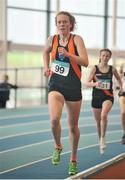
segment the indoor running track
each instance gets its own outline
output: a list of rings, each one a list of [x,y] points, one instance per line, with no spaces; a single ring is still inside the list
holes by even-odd
[[[47,106],[40,106],[42,107],[30,108],[24,108],[12,109],[0,110],[0,179],[63,179],[68,178],[68,166],[70,155],[70,151],[67,120],[66,119],[66,112],[64,107],[61,123],[62,121],[62,137],[63,151],[61,157],[61,163],[57,166],[52,165],[51,161],[51,157],[54,149],[54,143],[50,127],[48,108]],[[82,104],[82,108],[79,121],[79,125],[81,134],[79,143],[78,156],[78,168],[79,172],[83,171],[98,164],[106,161],[124,152],[125,152],[125,146],[120,143],[122,134],[120,114],[119,106],[118,102],[115,102],[109,116],[109,120],[106,139],[107,139],[107,148],[104,155],[100,155],[98,142],[98,138],[96,130],[95,121],[92,115],[92,111],[90,106],[90,102],[86,102]]]

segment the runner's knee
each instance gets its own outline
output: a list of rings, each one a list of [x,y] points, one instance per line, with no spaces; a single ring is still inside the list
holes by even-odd
[[[107,120],[107,113],[102,113],[101,116],[101,120]]]
[[[60,125],[60,123],[58,119],[59,118],[53,118],[51,121],[51,125],[52,127],[56,127]]]

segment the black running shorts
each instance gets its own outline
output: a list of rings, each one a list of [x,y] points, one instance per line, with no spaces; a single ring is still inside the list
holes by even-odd
[[[94,108],[102,108],[102,105],[104,101],[109,100],[113,103],[112,104],[114,103],[114,97],[108,96],[95,96],[97,97],[93,97],[92,100],[91,106]]]
[[[65,100],[68,101],[80,101],[82,99],[82,95],[81,88],[74,88],[76,89],[62,87],[54,84],[50,84],[49,87],[48,92],[57,91],[61,93],[64,97]]]

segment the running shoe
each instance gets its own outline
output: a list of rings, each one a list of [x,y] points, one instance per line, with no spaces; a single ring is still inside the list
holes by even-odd
[[[124,144],[125,144],[125,133],[122,137],[122,139],[121,143]]]
[[[106,146],[105,138],[100,138],[100,153],[103,154],[104,154]]]
[[[69,165],[69,175],[73,175],[77,174],[77,162],[70,162]]]
[[[52,159],[52,164],[57,165],[60,163],[60,156],[62,149],[58,149],[56,148],[53,154]]]

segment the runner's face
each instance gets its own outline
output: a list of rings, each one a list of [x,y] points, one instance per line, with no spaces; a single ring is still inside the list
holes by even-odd
[[[70,32],[71,24],[68,16],[66,15],[61,14],[57,16],[57,22],[56,23],[59,35],[60,34],[68,34]]]
[[[109,59],[110,61],[111,56],[109,52],[107,51],[102,51],[100,56],[101,62],[106,63],[108,63]]]

